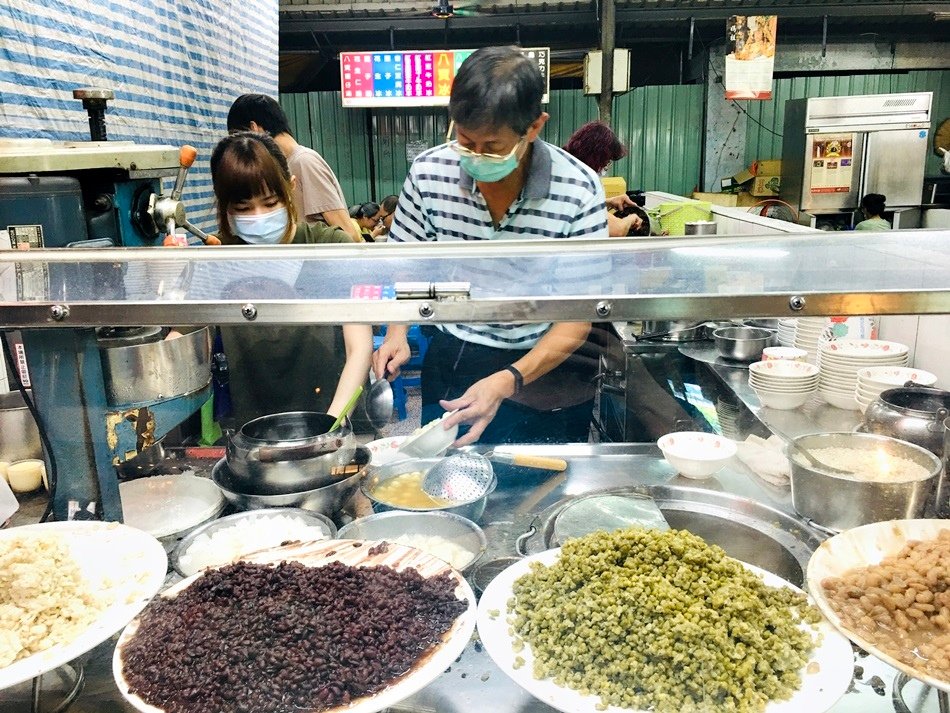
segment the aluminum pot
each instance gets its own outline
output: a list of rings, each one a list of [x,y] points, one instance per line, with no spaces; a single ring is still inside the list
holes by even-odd
[[[417,471],[426,472],[442,459],[440,458],[421,458],[395,461],[383,465],[367,468],[360,484],[361,491],[372,503],[375,512],[399,511],[416,512],[443,512],[452,513],[476,522],[484,512],[488,497],[497,485],[497,478],[493,471],[491,482],[485,495],[470,501],[455,503],[451,506],[428,508],[412,508],[393,505],[378,499],[374,494],[375,487],[384,481],[406,473]]]
[[[641,334],[636,336],[636,340],[647,340],[658,339],[669,342],[688,342],[709,339],[712,331],[717,328],[729,326],[732,322],[711,322],[707,321],[699,322],[687,320],[649,320],[643,322]]]
[[[29,459],[43,459],[40,435],[35,422],[19,391],[8,392],[0,395],[0,461],[12,462]]]
[[[890,520],[919,518],[923,516],[935,488],[942,466],[941,460],[932,453],[920,447],[897,439],[879,435],[847,432],[804,435],[794,439],[797,444],[806,449],[840,447],[884,453],[906,459],[926,468],[928,476],[920,480],[896,483],[864,481],[837,476],[815,470],[800,456],[789,456],[793,505],[799,514],[820,527],[832,530],[842,530],[870,523]]]
[[[228,440],[226,458],[234,483],[242,492],[263,495],[280,495],[314,489],[333,482],[332,470],[350,462],[354,457],[356,446],[349,421],[345,421],[333,431],[329,430],[336,418],[325,413],[300,411],[268,415],[248,422]]]
[[[950,414],[950,392],[928,387],[913,386],[885,390],[867,408],[864,418],[865,430],[870,433],[894,437],[925,448],[938,456],[942,456],[944,452],[944,435],[943,422]]]
[[[763,349],[774,344],[775,340],[775,333],[770,330],[755,327],[737,326],[717,329],[713,331],[713,338],[717,350],[723,358],[739,361],[755,361],[761,358]]]
[[[249,510],[280,507],[296,507],[320,513],[331,517],[342,509],[357,491],[364,470],[371,460],[370,449],[360,446],[355,448],[355,454],[349,465],[356,467],[355,473],[345,475],[335,482],[318,488],[303,490],[299,492],[275,495],[261,495],[242,491],[241,486],[235,483],[233,474],[228,465],[226,459],[221,459],[212,470],[212,480],[221,490],[227,500],[238,510]]]
[[[699,220],[697,221],[689,221],[684,223],[685,236],[696,235],[717,235],[717,223],[713,220]]]

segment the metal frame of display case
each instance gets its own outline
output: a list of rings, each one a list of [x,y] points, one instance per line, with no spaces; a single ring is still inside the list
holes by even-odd
[[[297,324],[587,321],[772,316],[950,313],[950,234],[943,230],[897,232],[654,240],[457,242],[396,245],[255,246],[171,249],[107,249],[16,251],[0,252],[0,325],[6,327],[53,328],[107,325]],[[600,277],[585,282],[570,279],[571,270],[584,263]],[[26,295],[19,275],[34,272],[34,292]],[[221,290],[214,280],[232,279],[241,289]],[[168,273],[185,286],[170,286],[155,276]],[[45,290],[35,291],[36,273],[46,277]],[[202,291],[194,285],[204,279]]]

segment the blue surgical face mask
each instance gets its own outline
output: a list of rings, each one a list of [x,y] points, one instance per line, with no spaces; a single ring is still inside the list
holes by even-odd
[[[500,181],[512,173],[518,167],[518,159],[514,154],[502,161],[490,160],[482,157],[468,156],[461,156],[460,162],[461,168],[476,181],[490,183]]]
[[[233,233],[249,244],[275,244],[279,242],[286,232],[289,222],[289,215],[286,207],[282,206],[268,213],[248,215],[241,215],[229,214],[228,217],[230,226]]]

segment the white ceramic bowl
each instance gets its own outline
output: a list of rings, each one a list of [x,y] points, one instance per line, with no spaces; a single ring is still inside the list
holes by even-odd
[[[798,394],[803,393],[810,394],[815,392],[819,388],[819,384],[812,384],[797,388],[775,387],[767,385],[761,385],[750,381],[749,384],[754,390],[770,393],[781,394]]]
[[[371,465],[382,465],[400,459],[404,459],[407,455],[399,453],[399,447],[407,438],[407,436],[395,436],[367,442],[365,445],[371,452]]]
[[[879,386],[884,390],[895,387],[901,387],[908,381],[912,381],[922,386],[933,386],[937,380],[937,376],[929,372],[919,369],[907,367],[885,366],[864,367],[858,371],[858,379],[870,386]]]
[[[675,432],[663,436],[656,442],[668,463],[675,468],[683,476],[695,479],[704,479],[710,477],[723,468],[737,450],[736,444],[731,440],[712,434],[701,432]]]
[[[806,379],[818,376],[820,372],[818,367],[804,362],[772,359],[753,363],[749,366],[750,374],[775,379]]]
[[[399,458],[414,457],[438,457],[444,454],[456,439],[459,428],[457,424],[447,430],[443,428],[441,421],[450,414],[446,413],[442,417],[423,426],[407,438],[398,448]]]
[[[816,390],[793,393],[785,393],[770,391],[765,391],[758,389],[754,389],[763,406],[778,410],[790,410],[798,408],[802,406],[809,401]]]
[[[854,393],[842,393],[830,391],[826,389],[819,389],[819,393],[826,402],[835,407],[846,410],[858,410],[858,405]]]
[[[805,350],[793,347],[778,346],[776,347],[768,347],[763,350],[763,361],[775,360],[804,361],[807,355],[807,351]]]

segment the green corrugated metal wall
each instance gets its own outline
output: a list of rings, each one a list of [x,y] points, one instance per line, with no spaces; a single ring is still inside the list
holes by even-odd
[[[377,200],[400,190],[408,170],[406,147],[408,142],[422,142],[431,147],[443,142],[447,126],[447,112],[443,107],[395,110],[369,110],[342,109],[338,92],[281,95],[280,100],[298,140],[320,152],[337,174],[349,204],[358,203],[371,198],[369,147],[373,146],[375,196]],[[688,194],[698,182],[702,137],[702,86],[655,86],[638,88],[614,100],[614,128],[631,151],[612,171],[613,175],[625,175],[629,187]],[[579,90],[551,91],[551,101],[545,108],[551,116],[541,136],[547,141],[561,147],[579,125],[598,117],[596,101]],[[367,128],[367,115],[373,121],[369,134]]]
[[[758,159],[781,158],[785,101],[792,99],[831,96],[841,96],[919,91],[933,91],[933,127],[950,114],[950,71],[911,71],[905,74],[874,74],[854,76],[808,77],[777,79],[773,84],[773,98],[768,101],[742,102],[752,120],[748,122],[746,138],[746,164]],[[928,159],[927,173],[934,174],[939,172],[940,160],[931,153]]]

